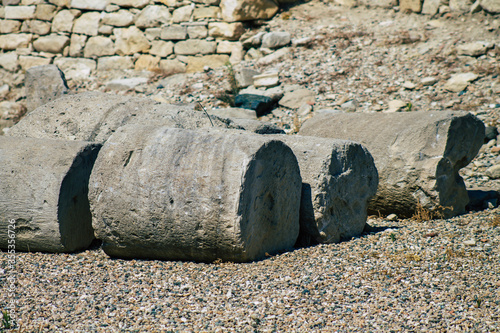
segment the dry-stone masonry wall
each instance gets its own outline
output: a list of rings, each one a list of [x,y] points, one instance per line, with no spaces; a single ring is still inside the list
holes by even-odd
[[[244,40],[239,41],[246,29],[245,21],[273,18],[279,8],[279,3],[295,2],[292,0],[142,0],[3,0],[0,9],[0,66],[11,71],[28,68],[39,65],[54,64],[65,71],[72,70],[84,76],[96,70],[125,69],[147,70],[156,69],[171,73],[201,71],[205,66],[217,67],[229,62],[238,64],[245,56]],[[447,0],[334,0],[337,4],[348,6],[398,7],[401,11],[421,13],[431,15],[451,11],[467,13],[483,10],[494,14],[500,12],[500,2],[496,0]]]

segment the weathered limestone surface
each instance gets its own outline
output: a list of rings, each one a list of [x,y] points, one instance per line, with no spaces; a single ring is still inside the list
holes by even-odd
[[[14,219],[16,223],[16,251],[71,252],[87,248],[94,238],[88,199],[88,182],[100,145],[86,142],[10,137],[0,136],[0,161],[2,166],[0,170],[0,248],[7,249],[7,221]]]
[[[108,255],[126,258],[152,258],[172,260],[191,260],[209,262],[219,259],[240,262],[256,260],[273,253],[294,247],[299,231],[299,210],[301,186],[301,179],[297,161],[290,148],[281,142],[262,136],[238,132],[223,131],[219,129],[196,131],[152,126],[128,125],[121,128],[109,138],[100,153],[91,176],[89,188],[89,196],[96,238],[103,240],[103,249]]]
[[[297,245],[307,246],[319,243],[334,243],[361,235],[366,223],[368,202],[376,194],[378,182],[378,174],[371,154],[361,144],[346,140],[332,139],[295,135],[272,135],[271,137],[282,141],[292,149],[298,160],[303,183],[302,188],[300,219],[300,234]]]
[[[401,216],[411,216],[419,205],[430,210],[440,209],[446,218],[465,212],[465,207],[469,201],[464,182],[458,172],[474,158],[482,145],[485,131],[483,123],[470,113],[462,112],[441,111],[439,112],[421,112],[362,114],[358,113],[326,114],[315,116],[304,123],[299,133],[303,135],[307,135],[352,140],[360,143],[367,147],[374,158],[379,174],[379,186],[377,194],[370,204],[369,209],[374,213],[395,213]]]
[[[31,112],[9,130],[8,135],[13,136],[23,136],[39,138],[58,138],[68,140],[77,140],[104,143],[111,134],[121,126],[128,123],[151,124],[189,129],[193,129],[205,127],[212,127],[212,123],[216,127],[241,129],[241,127],[228,120],[212,116],[208,117],[202,112],[194,111],[194,104],[181,105],[163,104],[147,98],[138,98],[95,92],[87,92],[77,95],[65,96],[42,106]]]
[[[25,82],[25,86],[27,98],[27,107],[28,113],[40,106],[58,98],[68,93],[69,91],[64,74],[56,65],[44,65],[42,66],[35,66],[26,71]]]

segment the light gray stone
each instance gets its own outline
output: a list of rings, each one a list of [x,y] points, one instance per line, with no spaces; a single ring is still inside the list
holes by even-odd
[[[152,41],[158,39],[160,39],[161,33],[162,28],[148,28],[146,29],[145,30],[145,35],[148,40]]]
[[[52,22],[52,32],[72,32],[75,17],[76,17],[77,12],[76,12],[72,10],[62,10],[56,14]]]
[[[83,56],[83,51],[87,40],[87,36],[83,35],[72,34],[71,37],[70,41],[69,54],[71,57],[79,57]]]
[[[149,5],[142,10],[138,15],[135,22],[135,26],[141,29],[143,29],[155,27],[159,27],[163,25],[168,24],[171,18],[170,12],[168,8],[164,6],[153,5]]]
[[[216,38],[230,40],[238,40],[245,31],[244,25],[240,22],[233,23],[219,22],[211,22],[208,26],[208,30],[209,36]]]
[[[70,252],[86,249],[94,239],[89,204],[87,197],[89,177],[100,145],[91,143],[59,140],[5,137],[0,135],[0,159],[2,163],[0,170],[0,226],[0,248],[7,249],[7,226],[10,220],[15,220],[16,234],[16,251]]]
[[[371,212],[384,214],[395,213],[403,217],[412,216],[420,204],[424,209],[440,211],[445,217],[454,216],[465,212],[465,208],[469,200],[463,179],[459,176],[459,170],[464,167],[475,157],[483,142],[484,134],[484,124],[474,116],[466,112],[429,112],[379,113],[363,114],[359,113],[325,114],[316,116],[308,120],[302,125],[299,134],[352,140],[360,143],[367,147],[374,158],[379,174],[379,185],[377,194],[370,204],[369,208]]]
[[[87,10],[104,11],[109,1],[105,0],[71,0],[71,8],[81,9],[83,10]]]
[[[56,65],[46,65],[44,66],[38,66],[30,68],[26,72],[25,81],[25,85],[27,100],[27,111],[30,112],[38,107],[58,98],[68,93],[69,91],[64,74]]]
[[[183,40],[187,39],[188,35],[187,32],[187,28],[186,26],[174,25],[170,25],[172,26],[167,26],[162,28],[160,38],[166,40]]]
[[[457,53],[460,55],[464,55],[476,57],[486,54],[486,53],[489,49],[493,48],[494,44],[480,41],[475,41],[477,42],[472,42],[463,44],[458,46],[457,49]]]
[[[160,60],[159,65],[160,70],[166,74],[171,75],[179,73],[185,73],[187,68],[186,64],[176,59],[167,59],[165,60]]]
[[[36,6],[7,6],[4,8],[5,12],[5,19],[20,20],[24,20],[33,19],[35,18],[35,14]]]
[[[86,44],[84,48],[84,57],[88,58],[93,57],[100,57],[108,55],[115,55],[115,46],[113,42],[110,38],[99,36],[94,37],[90,37]]]
[[[108,57],[98,57],[97,69],[98,71],[115,70],[119,70],[130,69],[134,68],[132,57],[126,56],[112,56]]]
[[[221,14],[224,21],[230,22],[263,19],[270,19],[275,15],[279,8],[279,6],[272,0],[221,0],[220,2]]]
[[[220,8],[215,6],[212,6],[208,7],[198,7],[194,9],[193,14],[193,18],[196,22],[196,20],[207,19],[216,19],[220,17]]]
[[[95,164],[89,184],[89,198],[96,237],[103,240],[103,249],[108,255],[126,258],[151,258],[173,260],[191,260],[209,262],[219,259],[238,262],[245,262],[265,258],[266,254],[273,254],[293,247],[299,232],[299,214],[301,179],[297,161],[292,151],[282,142],[246,132],[233,132],[216,129],[195,131],[163,127],[128,125],[117,130],[104,145]],[[159,160],[158,156],[169,156]]]
[[[253,85],[257,88],[261,87],[265,87],[268,88],[277,86],[279,83],[279,73],[277,72],[267,72],[262,74],[256,75],[253,78]]]
[[[40,138],[57,138],[67,140],[77,140],[104,143],[114,131],[124,124],[148,124],[189,129],[208,128],[213,126],[225,128],[241,128],[213,115],[210,120],[205,114],[194,110],[194,104],[179,105],[163,104],[148,98],[137,98],[97,92],[86,92],[75,95],[67,95],[42,106],[31,112],[8,131],[7,135]]]
[[[297,109],[303,105],[303,104],[310,103],[314,104],[316,96],[314,92],[310,90],[306,89],[300,89],[290,92],[286,92],[283,97],[279,102],[279,105],[289,108],[293,109]]]
[[[53,5],[49,4],[40,4],[36,6],[35,14],[35,18],[39,20],[47,21],[51,21],[54,17],[55,16],[57,7]]]
[[[160,41],[152,41],[151,43],[152,47],[149,51],[150,54],[156,55],[161,57],[165,57],[173,53],[173,51],[174,43],[170,42]]]
[[[89,79],[91,75],[96,69],[96,61],[91,59],[79,58],[75,58],[59,57],[54,60],[54,64],[63,72],[66,79],[69,80],[82,80]]]
[[[239,88],[245,88],[251,85],[253,85],[253,77],[260,74],[261,73],[257,71],[252,69],[243,67],[237,71],[236,70],[235,76],[236,82]]]
[[[466,13],[469,12],[471,5],[472,7],[473,1],[471,0],[449,0],[449,6],[451,10],[451,11],[456,12]]]
[[[50,32],[51,28],[51,24],[48,22],[46,22],[38,20],[27,20],[29,21],[24,21],[22,27],[21,26],[21,31],[38,35],[46,35]]]
[[[78,34],[82,34],[90,36],[98,36],[98,31],[101,14],[97,12],[89,12],[83,14],[77,19],[74,22],[72,32]]]
[[[446,83],[443,88],[449,91],[454,92],[460,92],[466,89],[470,82],[472,82],[479,78],[477,74],[470,72],[466,73],[460,73],[452,75],[451,77]]]
[[[215,53],[217,44],[216,42],[207,41],[203,40],[195,40],[190,39],[190,40],[181,41],[177,42],[174,46],[174,50],[175,54],[186,55],[204,54],[208,54]]]
[[[190,39],[202,39],[207,37],[208,35],[208,30],[206,26],[187,26],[187,32]]]
[[[3,49],[4,51],[13,50],[20,48],[27,48],[30,43],[32,39],[32,35],[30,34],[10,34],[6,35],[0,35],[0,49]]]
[[[481,0],[480,4],[483,9],[489,13],[493,14],[497,14],[500,13],[500,2],[497,0]]]
[[[16,52],[8,52],[6,53],[0,53],[0,66],[9,71],[13,72],[17,70],[18,66],[18,56]]]
[[[257,60],[257,64],[260,65],[268,65],[274,62],[280,61],[284,58],[290,55],[291,49],[288,47],[284,47],[270,54],[260,58]]]
[[[121,29],[115,29],[114,34],[116,38],[115,47],[116,45],[116,53],[119,55],[131,55],[138,52],[147,53],[151,46],[150,42],[145,36],[142,31],[134,26],[129,27],[131,28]]]
[[[249,119],[255,119],[256,121],[257,117],[256,114],[254,110],[245,109],[241,108],[224,108],[222,109],[212,109],[208,110],[209,114],[218,116],[222,118],[228,118]]]
[[[262,38],[262,47],[266,48],[270,48],[273,49],[282,47],[287,45],[290,44],[291,38],[290,33],[286,32],[269,32],[271,33],[266,33]]]
[[[15,33],[19,32],[21,26],[21,22],[20,21],[12,20],[0,20],[0,34],[8,34]]]
[[[172,22],[177,23],[186,22],[190,21],[191,16],[193,12],[193,6],[189,5],[187,6],[180,7],[174,10],[172,14]]]
[[[492,179],[500,179],[500,165],[497,164],[497,165],[492,166],[487,169],[485,173],[486,175]]]
[[[335,243],[358,236],[362,233],[366,223],[368,202],[376,194],[378,183],[378,175],[373,158],[366,148],[355,142],[344,140],[319,138],[307,136],[275,135],[271,137],[282,141],[292,149],[298,161],[302,178],[302,190],[300,214],[300,234],[297,245],[306,246],[322,243]]]
[[[63,49],[69,44],[70,40],[67,36],[59,35],[50,35],[48,36],[41,37],[34,41],[33,44],[34,49],[39,52],[60,53],[62,53]]]
[[[442,0],[424,0],[422,8],[422,14],[433,15],[437,14],[440,6],[441,6],[442,2]]]
[[[109,82],[105,85],[107,89],[112,90],[128,90],[132,89],[141,84],[143,84],[147,83],[148,79],[146,78],[138,77],[134,77],[136,78],[116,79]]]
[[[104,13],[102,14],[100,23],[106,25],[114,26],[119,27],[127,27],[131,25],[134,21],[135,16],[130,11],[126,10],[119,10],[119,11],[108,13]]]
[[[131,8],[129,7],[135,8],[139,8],[139,9],[143,8],[149,4],[149,0],[111,0],[110,2],[111,4],[115,4],[121,7],[126,7]]]

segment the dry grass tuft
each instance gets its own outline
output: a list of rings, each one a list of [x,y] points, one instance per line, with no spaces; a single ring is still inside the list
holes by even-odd
[[[417,203],[417,204],[415,212],[411,218],[412,219],[417,221],[418,222],[423,222],[432,220],[436,219],[440,219],[444,218],[444,212],[447,210],[451,210],[454,208],[452,207],[444,207],[440,205],[438,205],[435,209],[431,210],[428,209],[422,206],[421,202]]]

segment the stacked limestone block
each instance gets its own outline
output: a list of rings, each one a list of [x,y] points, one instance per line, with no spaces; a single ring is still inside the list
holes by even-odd
[[[221,66],[228,62],[237,63],[243,59],[244,49],[238,40],[245,31],[243,20],[269,19],[278,11],[278,5],[270,0],[252,1],[250,8],[240,0],[201,0],[187,1],[163,0],[3,0],[0,9],[0,66],[11,71],[28,68],[39,65],[55,64],[64,71],[78,67],[80,71],[89,73],[95,70],[128,69],[160,69],[170,73],[199,71],[205,66],[214,67]]]

